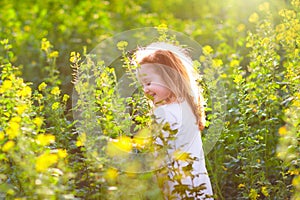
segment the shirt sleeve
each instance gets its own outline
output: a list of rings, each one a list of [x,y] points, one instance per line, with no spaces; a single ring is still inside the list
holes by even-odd
[[[177,118],[176,115],[163,107],[158,107],[154,112],[155,118],[156,116],[156,122],[162,124],[169,123],[170,126],[172,130],[175,130],[179,128],[179,123]]]

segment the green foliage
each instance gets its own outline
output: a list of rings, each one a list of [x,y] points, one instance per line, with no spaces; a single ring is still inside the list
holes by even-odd
[[[150,0],[102,1],[51,0],[39,1],[13,1],[3,0],[0,4],[0,66],[0,198],[14,199],[163,199],[162,184],[170,170],[177,174],[178,159],[170,168],[144,173],[130,173],[146,169],[152,157],[142,157],[139,163],[129,157],[132,152],[149,153],[168,145],[172,137],[164,138],[161,131],[154,137],[160,137],[164,146],[151,145],[150,126],[153,122],[147,101],[139,89],[129,97],[122,97],[117,91],[120,86],[118,79],[119,62],[108,66],[86,53],[102,40],[116,33],[130,29],[153,26],[159,27],[160,37],[156,39],[176,42],[176,38],[168,38],[167,27],[184,33],[203,45],[202,54],[195,65],[204,76],[201,81],[207,103],[207,128],[202,135],[207,148],[207,163],[216,199],[300,199],[299,153],[300,71],[300,14],[300,0],[284,1],[238,1],[234,0],[198,1],[169,0],[163,1]],[[123,68],[132,81],[136,81],[126,48],[127,44],[123,42],[118,47],[122,55]],[[175,193],[183,197],[188,187],[180,184],[175,189]],[[189,155],[179,154],[189,161],[186,170],[194,160]],[[117,164],[122,156],[133,162]],[[180,182],[179,175],[168,178]],[[192,192],[201,194],[201,188]],[[72,101],[77,105],[71,109]],[[166,126],[165,131],[172,133]],[[75,74],[72,81],[72,69]],[[219,140],[214,144],[215,136]]]

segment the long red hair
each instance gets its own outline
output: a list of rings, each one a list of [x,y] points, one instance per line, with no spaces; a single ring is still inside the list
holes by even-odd
[[[178,97],[182,97],[187,101],[191,108],[196,118],[197,123],[199,128],[199,130],[203,130],[205,126],[205,114],[204,109],[202,105],[203,105],[203,98],[198,97],[197,102],[194,97],[191,93],[192,88],[191,90],[190,78],[186,68],[185,67],[182,62],[175,54],[168,50],[157,50],[152,53],[142,58],[139,62],[140,65],[145,64],[158,64],[170,67],[173,70],[167,70],[166,72],[170,78],[176,77],[176,75],[178,76],[175,81],[178,81],[177,87],[179,87],[179,93],[175,94],[178,99]],[[176,74],[172,73],[169,72],[175,70]]]

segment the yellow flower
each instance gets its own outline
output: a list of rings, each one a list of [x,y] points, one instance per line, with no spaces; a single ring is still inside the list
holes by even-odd
[[[206,57],[205,56],[201,56],[200,55],[199,60],[202,62],[206,61]]]
[[[0,141],[2,141],[4,139],[5,135],[3,131],[0,131]]]
[[[291,175],[299,175],[299,171],[296,169],[292,170],[290,170],[287,172]]]
[[[263,186],[261,189],[262,194],[266,197],[270,196],[269,195],[268,191],[266,186]]]
[[[71,52],[70,56],[70,60],[68,60],[72,63],[75,63],[81,59],[80,56],[80,54],[75,52]]]
[[[235,67],[239,66],[240,63],[239,60],[233,59],[232,61],[231,59],[229,66],[231,67]]]
[[[16,107],[16,110],[19,115],[22,115],[20,114],[24,113],[24,111],[28,108],[27,105],[20,105]]]
[[[68,155],[66,149],[58,149],[58,150],[57,154],[59,158],[64,158]]]
[[[127,47],[128,43],[127,41],[121,41],[117,43],[117,47],[119,50],[123,50]]]
[[[249,22],[254,23],[258,22],[259,18],[258,14],[255,12],[251,15],[250,15],[249,19],[248,17]]]
[[[3,93],[4,92],[8,90],[12,87],[12,81],[8,80],[4,80],[3,83],[2,87],[0,88],[3,89]]]
[[[59,87],[55,86],[57,87],[55,87],[51,90],[51,94],[56,95],[58,95],[56,96],[60,95],[60,91]]]
[[[286,19],[290,20],[296,18],[296,16],[297,16],[295,11],[293,10],[283,9],[279,11],[279,15],[286,18]]]
[[[242,183],[238,185],[238,188],[244,188],[245,186],[245,184],[242,184]]]
[[[113,168],[109,168],[109,170],[108,168],[105,174],[105,178],[108,180],[112,181],[116,179],[118,175],[118,171],[117,170]]]
[[[297,188],[299,188],[300,184],[300,176],[296,176],[292,181],[292,185]]]
[[[17,136],[19,135],[20,131],[20,126],[18,122],[14,121],[10,121],[9,124],[9,126],[5,131],[9,138],[9,139],[13,139]]]
[[[63,100],[62,98],[63,102],[67,102],[68,98],[69,100],[69,95],[65,94],[64,93]]]
[[[35,165],[37,171],[39,172],[43,172],[47,170],[50,166],[56,163],[57,163],[58,159],[58,156],[55,154],[51,154],[47,152],[45,153],[44,153],[37,158]]]
[[[267,38],[265,38],[261,41],[261,45],[266,46],[268,46],[270,42],[270,39],[266,37]]]
[[[18,95],[22,97],[30,97],[32,92],[31,88],[28,86],[26,86],[22,88],[21,91],[18,91]]]
[[[292,0],[291,3],[292,5],[299,8],[300,6],[300,0]]]
[[[47,51],[50,47],[51,45],[49,41],[45,38],[42,39],[41,50]]]
[[[250,191],[249,196],[251,200],[258,200],[256,199],[260,196],[255,189],[252,188]]]
[[[84,146],[84,145],[86,141],[86,133],[82,133],[81,135],[80,133],[80,137],[79,135],[76,142],[76,145],[77,147]]]
[[[204,55],[208,55],[212,53],[213,51],[212,47],[208,45],[207,45],[203,47],[202,50]]]
[[[29,32],[31,29],[31,27],[27,25],[24,26],[24,31]]]
[[[219,67],[223,65],[223,63],[221,59],[213,59],[212,62],[212,66],[215,67]]]
[[[40,91],[44,90],[47,86],[48,85],[44,82],[42,82],[38,87],[39,92]]]
[[[3,153],[4,152],[8,152],[11,148],[15,146],[15,142],[10,140],[4,144],[2,148]]]
[[[43,120],[45,120],[41,117],[36,117],[33,121],[34,125],[35,124],[39,129],[43,123]]]
[[[59,53],[58,51],[55,51],[51,52],[49,56],[50,58],[54,58],[58,57]]]
[[[52,110],[57,110],[58,109],[60,104],[58,103],[60,102],[56,102],[52,104]]]
[[[11,122],[17,122],[17,123],[21,122],[21,117],[17,116],[16,117],[12,117],[10,121]]]
[[[37,143],[43,146],[49,145],[50,143],[54,143],[55,141],[55,136],[51,134],[39,134],[37,137]]]
[[[287,131],[286,126],[283,126],[279,128],[278,133],[282,136],[286,135],[287,133]]]
[[[236,75],[234,78],[234,82],[237,83],[241,83],[243,79],[242,75]]]

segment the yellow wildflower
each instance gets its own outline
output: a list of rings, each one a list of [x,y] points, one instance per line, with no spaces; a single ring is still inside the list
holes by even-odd
[[[2,87],[0,88],[2,88],[4,92],[8,90],[12,87],[12,81],[8,80],[4,80],[3,83]]]
[[[266,186],[263,186],[261,189],[261,193],[266,197],[270,196],[269,195],[268,191]]]
[[[21,91],[18,91],[18,95],[22,97],[30,97],[32,92],[31,88],[28,86],[26,86],[22,88]]]
[[[4,139],[5,135],[3,131],[0,131],[0,141],[2,141]]]
[[[53,110],[57,110],[58,109],[60,104],[58,103],[60,102],[56,102],[52,104],[52,108]]]
[[[58,95],[56,96],[60,95],[60,91],[59,87],[55,86],[57,87],[55,87],[51,90],[51,94],[56,95]]]
[[[83,133],[79,136],[78,137],[76,143],[76,145],[77,147],[84,146],[84,144],[86,141],[86,133]]]
[[[24,113],[24,111],[28,108],[27,105],[20,105],[16,107],[16,110],[19,115],[22,115],[20,114]]]
[[[245,184],[242,184],[242,183],[238,185],[238,188],[244,188],[245,186]]]
[[[57,154],[59,158],[64,158],[68,155],[66,149],[58,149],[58,150]]]
[[[11,148],[15,146],[15,142],[10,140],[4,144],[2,148],[3,153],[4,152],[8,152]]]
[[[9,138],[9,139],[13,139],[17,136],[19,135],[20,131],[20,126],[18,122],[14,121],[10,121],[9,124],[9,126],[5,131]]]
[[[109,170],[108,168],[105,174],[105,178],[108,180],[112,181],[116,179],[118,175],[118,171],[117,170],[113,168],[109,168]]]
[[[290,170],[287,172],[291,175],[299,175],[299,171],[296,169],[292,170]]]
[[[292,0],[291,3],[292,5],[299,8],[300,6],[300,1],[298,0]]]
[[[121,41],[117,43],[117,47],[119,50],[123,50],[128,46],[128,42],[126,41]]]
[[[42,82],[38,87],[39,92],[40,91],[44,90],[47,86],[48,85],[44,82]]]
[[[242,75],[236,75],[234,78],[234,82],[237,83],[238,83],[242,82],[243,78]]]
[[[49,56],[50,58],[54,58],[58,57],[59,53],[58,51],[55,51],[51,52]]]
[[[208,55],[212,53],[213,51],[212,47],[208,45],[207,45],[203,47],[202,50],[204,55]]]
[[[258,200],[256,199],[260,196],[255,189],[252,188],[250,191],[249,196],[251,200]]]
[[[47,152],[45,153],[44,153],[37,158],[35,165],[37,171],[39,172],[43,172],[47,170],[50,166],[56,163],[57,163],[58,159],[58,156],[55,154],[51,154]]]
[[[62,98],[63,102],[67,102],[68,98],[69,100],[69,95],[65,94],[64,93],[63,100]]]
[[[71,52],[69,61],[72,63],[75,63],[81,59],[80,56],[80,54],[75,52]]]
[[[279,11],[279,15],[288,19],[289,20],[296,18],[296,16],[297,16],[295,11],[293,10],[283,9]]]
[[[41,50],[47,51],[50,47],[51,45],[49,41],[45,38],[42,39]]]
[[[300,176],[296,176],[292,181],[292,185],[295,187],[299,187],[300,185]]]
[[[55,141],[55,136],[51,134],[39,134],[37,137],[37,143],[43,146],[49,145],[50,143],[54,143]]]
[[[219,67],[223,65],[223,63],[221,59],[213,59],[212,62],[212,66],[217,67]]]
[[[255,12],[252,14],[251,14],[249,18],[248,17],[249,22],[254,23],[258,22],[259,18],[259,15]]]
[[[268,46],[270,42],[270,39],[266,37],[267,38],[265,38],[261,41],[261,45],[266,46]]]
[[[41,117],[37,117],[33,119],[33,122],[39,129],[43,123],[43,120],[45,120]]]
[[[31,29],[32,28],[28,25],[25,25],[24,27],[24,31],[29,32]]]
[[[287,131],[286,126],[283,126],[279,128],[278,133],[282,136],[286,135],[287,133]]]
[[[21,122],[21,117],[17,116],[16,117],[12,117],[10,121],[11,122],[17,122],[17,123]]]
[[[231,59],[229,66],[231,67],[235,67],[239,66],[240,63],[239,60],[233,59],[232,61]]]
[[[205,56],[201,56],[200,55],[199,60],[202,62],[206,61],[206,57]]]

